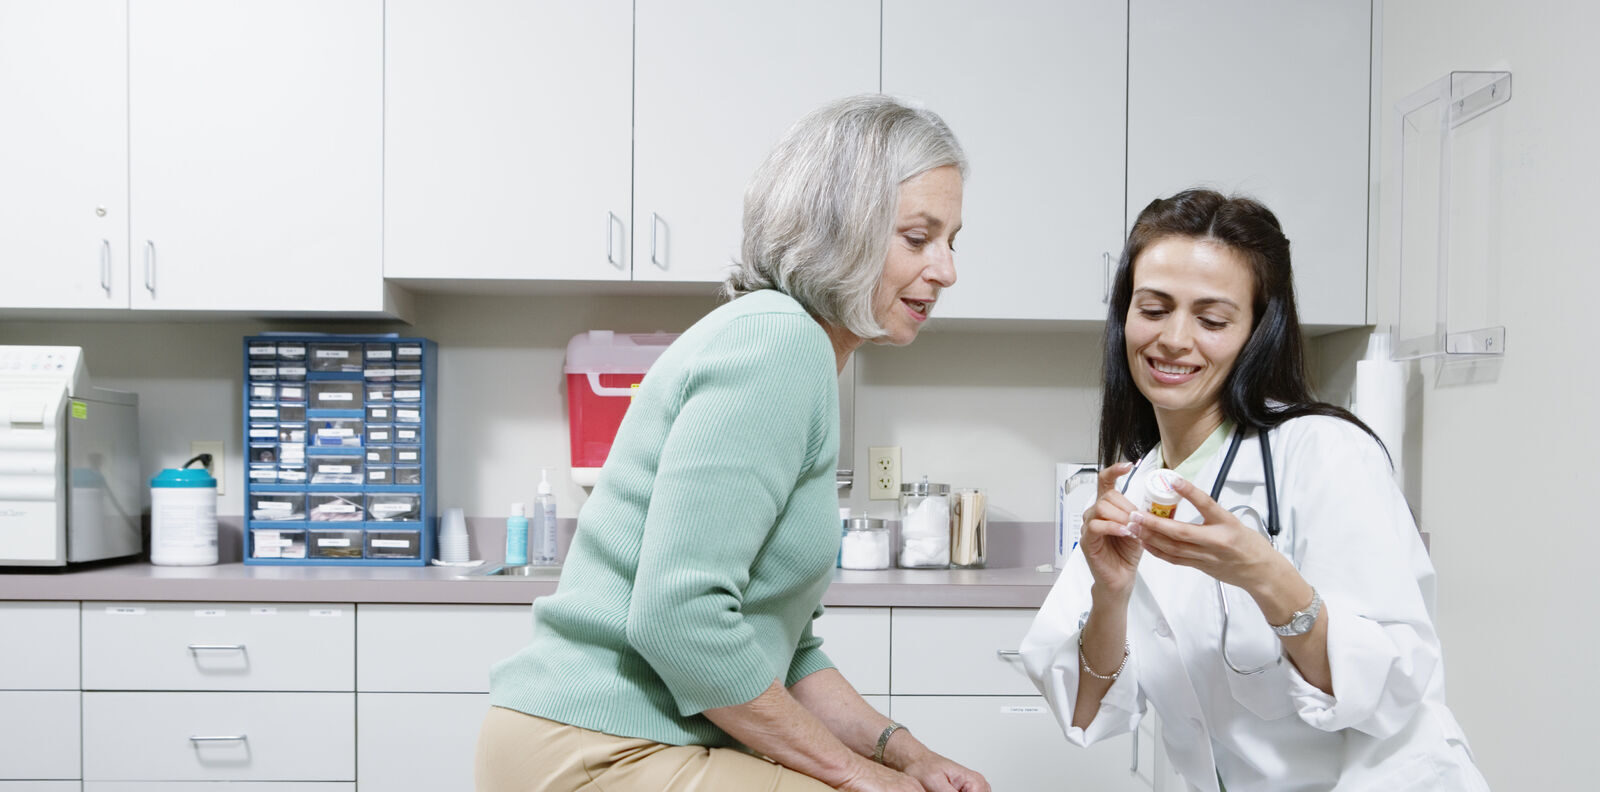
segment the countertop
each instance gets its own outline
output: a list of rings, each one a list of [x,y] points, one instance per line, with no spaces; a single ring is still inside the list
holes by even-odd
[[[262,566],[233,563],[194,567],[168,567],[132,562],[61,572],[0,571],[0,600],[78,600],[235,602],[329,602],[453,604],[527,604],[556,590],[555,579],[460,579],[483,568],[412,567]],[[1039,608],[1058,573],[1027,568],[998,568],[975,570],[837,570],[822,602],[829,606],[900,607],[978,607]]]

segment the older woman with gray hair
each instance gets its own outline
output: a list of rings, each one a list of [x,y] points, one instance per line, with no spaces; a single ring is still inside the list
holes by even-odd
[[[476,773],[479,790],[736,791],[989,792],[983,776],[929,750],[905,728],[872,709],[833,666],[812,630],[839,546],[835,476],[838,442],[837,374],[862,343],[909,344],[931,313],[942,289],[955,284],[954,239],[960,228],[965,156],[939,116],[880,95],[863,95],[826,105],[797,122],[759,169],[745,197],[743,260],[724,286],[730,301],[691,326],[655,363],[633,401],[579,523],[556,594],[536,602],[533,643],[492,670],[491,707],[479,737]]]

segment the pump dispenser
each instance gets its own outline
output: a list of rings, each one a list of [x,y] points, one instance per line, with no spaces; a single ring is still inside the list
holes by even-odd
[[[557,505],[548,477],[548,469],[541,469],[541,481],[537,489],[537,495],[534,505],[533,524],[532,528],[534,540],[538,543],[534,560],[536,564],[552,565],[557,563]]]
[[[524,503],[512,503],[511,508],[511,516],[508,517],[506,527],[506,549],[505,566],[522,566],[528,564],[528,544],[529,524]]]

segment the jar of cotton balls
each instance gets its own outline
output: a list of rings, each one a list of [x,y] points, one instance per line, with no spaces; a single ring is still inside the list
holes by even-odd
[[[902,484],[899,501],[900,509],[900,547],[899,566],[903,568],[948,568],[950,564],[951,514],[949,497],[950,489],[948,484],[930,483],[924,475],[920,482]]]
[[[839,561],[840,568],[858,570],[880,570],[889,568],[891,559],[891,544],[889,531],[884,519],[863,517],[848,517],[843,519],[843,531]]]

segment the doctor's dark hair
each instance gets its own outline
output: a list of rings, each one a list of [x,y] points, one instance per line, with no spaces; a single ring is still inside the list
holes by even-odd
[[[814,111],[795,123],[755,173],[744,195],[742,255],[723,285],[723,294],[730,299],[758,290],[775,289],[794,298],[817,319],[867,340],[885,334],[874,315],[872,301],[887,258],[903,183],[927,171],[949,164],[966,176],[967,161],[962,148],[943,120],[931,111],[883,94],[864,94],[837,100]]]
[[[1098,453],[1102,466],[1140,458],[1160,441],[1154,408],[1133,382],[1126,345],[1126,321],[1132,298],[1134,264],[1145,249],[1165,238],[1180,237],[1217,242],[1240,254],[1252,271],[1254,285],[1252,331],[1219,392],[1222,413],[1236,425],[1265,431],[1293,418],[1310,415],[1332,416],[1354,423],[1382,445],[1374,432],[1348,411],[1314,399],[1307,375],[1290,262],[1290,244],[1274,214],[1260,203],[1244,196],[1228,197],[1210,190],[1194,189],[1151,202],[1139,215],[1128,238],[1111,291],[1104,342],[1103,387]]]

